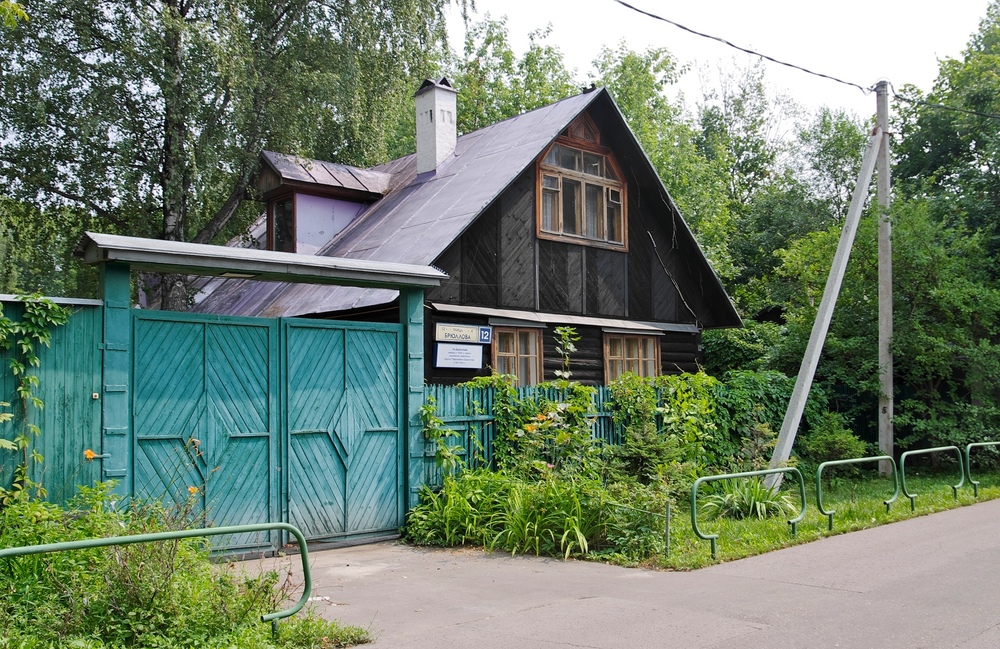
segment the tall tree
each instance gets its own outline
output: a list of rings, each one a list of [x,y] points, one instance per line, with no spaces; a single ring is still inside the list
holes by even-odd
[[[466,33],[463,51],[450,64],[458,92],[458,125],[460,133],[467,133],[567,97],[579,91],[571,72],[566,69],[561,49],[546,42],[552,29],[536,30],[529,34],[529,45],[523,56],[518,57],[511,47],[505,17],[495,21],[487,15],[484,20],[471,26]]]
[[[666,49],[656,48],[641,52],[635,52],[622,43],[616,49],[604,48],[594,63],[597,72],[596,83],[607,87],[616,100],[631,128],[636,135],[685,219],[695,232],[714,268],[725,279],[731,278],[735,273],[728,247],[732,232],[731,216],[725,194],[725,167],[705,157],[697,146],[698,131],[678,100],[672,100],[668,95],[668,89],[685,71]]]
[[[31,5],[31,18],[0,42],[3,81],[0,99],[0,174],[9,195],[47,207],[69,205],[86,208],[94,217],[94,228],[179,241],[210,242],[239,231],[252,212],[241,208],[248,197],[259,150],[273,147],[362,165],[384,160],[397,108],[412,89],[405,80],[427,67],[441,39],[441,0],[143,0],[39,0]],[[160,302],[166,308],[185,308],[188,294],[182,278],[176,277],[160,285]]]
[[[784,128],[792,104],[783,96],[769,97],[765,82],[763,64],[759,62],[749,67],[721,74],[718,90],[707,93],[699,107],[700,138],[699,146],[704,156],[727,167],[729,181],[728,192],[733,211],[737,212],[750,202],[755,192],[775,177],[775,170],[784,145]]]
[[[894,175],[904,192],[915,195],[921,193],[932,197],[932,212],[945,222],[985,233],[987,249],[995,256],[1000,253],[1000,74],[1000,0],[994,0],[960,60],[948,59],[941,63],[938,77],[931,93],[923,98],[914,88],[904,88],[900,95],[914,101],[902,109],[895,130],[902,135]]]

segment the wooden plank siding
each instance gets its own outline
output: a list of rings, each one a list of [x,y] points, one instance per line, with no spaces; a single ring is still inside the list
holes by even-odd
[[[38,450],[45,458],[41,465],[37,465],[32,478],[42,483],[49,491],[49,500],[62,504],[76,494],[76,484],[89,485],[100,479],[100,461],[86,461],[83,454],[86,449],[101,453],[101,401],[91,397],[102,392],[101,365],[102,307],[93,305],[69,305],[73,313],[66,325],[53,328],[51,346],[38,346],[40,367],[29,370],[39,376],[39,386],[34,392],[45,404],[41,411],[32,409],[30,420],[41,428],[41,435],[34,440],[32,448]],[[15,383],[8,366],[12,351],[0,354],[3,370],[0,374],[0,401],[16,403]],[[20,459],[20,453],[0,451],[0,485],[9,487],[14,467]],[[3,314],[18,321],[23,314],[23,305],[18,302],[3,302]],[[10,422],[0,423],[0,437],[11,440],[21,423],[20,417]]]
[[[549,313],[692,324],[695,318],[683,305],[670,273],[687,277],[686,267],[672,246],[672,217],[645,209],[639,192],[629,193],[629,252],[537,238],[535,218],[535,173],[530,169],[521,174],[433,264],[451,275],[441,286],[427,291],[427,302]],[[484,348],[484,368],[478,371],[435,367],[434,328],[439,322],[488,326],[489,317],[437,312],[429,309],[425,338],[426,377],[429,383],[450,385],[488,374],[493,360],[489,345]],[[598,327],[577,327],[581,337],[572,364],[573,378],[589,385],[604,384],[604,332]],[[668,332],[660,337],[661,369],[665,373],[697,370],[699,360],[699,334]],[[555,354],[554,323],[543,330],[543,380],[553,380],[562,360]]]

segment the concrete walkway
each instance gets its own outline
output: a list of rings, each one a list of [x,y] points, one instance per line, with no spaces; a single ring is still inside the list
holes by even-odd
[[[387,543],[312,553],[315,587],[316,609],[325,616],[369,628],[376,639],[373,648],[603,648],[656,647],[799,648],[840,647],[997,649],[1000,645],[1000,499],[836,537],[684,574],[628,569],[587,562],[490,555],[470,550],[428,550]]]

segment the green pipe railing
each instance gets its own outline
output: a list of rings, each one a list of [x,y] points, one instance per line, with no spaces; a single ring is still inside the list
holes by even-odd
[[[823,503],[822,484],[822,474],[824,469],[829,466],[861,463],[879,461],[886,461],[891,464],[894,487],[894,493],[890,499],[883,501],[888,513],[891,504],[897,500],[900,492],[900,488],[897,465],[891,456],[877,456],[822,462],[817,469],[816,478],[816,485],[817,505],[820,513],[828,517],[828,530],[833,530],[833,517],[837,510],[826,510]]]
[[[787,521],[791,526],[792,535],[795,536],[797,531],[797,524],[803,520],[806,512],[806,499],[804,481],[802,474],[796,466],[754,471],[701,477],[696,480],[691,489],[691,506],[690,506],[692,526],[695,535],[702,540],[709,540],[711,544],[711,555],[714,560],[717,555],[717,534],[704,534],[699,528],[697,518],[697,493],[701,484],[720,480],[769,475],[783,473],[791,473],[797,476],[802,506],[799,515],[794,519]]]
[[[271,622],[273,634],[277,634],[279,620],[293,615],[299,612],[307,602],[311,593],[311,574],[308,561],[308,551],[306,541],[300,530],[291,524],[283,523],[264,523],[211,528],[194,529],[82,540],[0,549],[0,559],[11,557],[103,547],[115,545],[125,545],[241,533],[249,533],[276,530],[283,530],[292,534],[297,540],[301,557],[304,583],[302,595],[294,605],[287,609],[266,614],[261,617],[262,622]]]
[[[955,450],[957,456],[959,465],[959,483],[951,486],[954,498],[957,499],[958,489],[963,486],[965,479],[965,469],[961,450],[956,446],[943,446],[938,447],[908,451],[904,452],[901,456],[900,463],[900,476],[903,495],[910,499],[911,505],[911,512],[915,510],[915,497],[920,494],[915,493],[911,494],[907,489],[905,468],[906,458],[912,455]]]
[[[980,483],[977,481],[972,479],[971,473],[970,452],[973,447],[977,447],[1000,446],[1000,442],[981,442],[977,443],[971,443],[967,445],[964,452],[966,476],[969,482],[973,486],[974,492],[974,496],[978,499],[978,487]]]

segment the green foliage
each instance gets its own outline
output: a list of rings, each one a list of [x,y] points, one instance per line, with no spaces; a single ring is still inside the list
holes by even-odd
[[[611,482],[638,482],[646,486],[661,481],[674,469],[678,469],[682,459],[681,443],[678,437],[659,431],[656,418],[659,411],[656,391],[651,382],[632,373],[627,373],[609,385],[612,398],[611,407],[615,423],[621,425],[623,430],[621,444],[606,449],[606,472]]]
[[[608,496],[598,481],[579,479],[562,479],[551,476],[535,481],[520,480],[504,474],[480,470],[446,477],[439,492],[424,488],[421,495],[421,503],[410,512],[405,530],[406,538],[414,543],[447,546],[470,543],[510,552],[565,557],[586,555],[590,549],[602,547],[606,538],[606,511],[602,504]]]
[[[563,61],[563,56],[558,47],[545,43],[552,29],[536,30],[528,34],[528,49],[519,59],[510,47],[506,17],[496,20],[487,17],[467,30],[462,57],[449,63],[455,84],[460,91],[457,98],[458,133],[467,133],[570,96],[576,92],[576,86]]]
[[[412,94],[418,78],[428,76],[437,47],[443,42],[442,0],[384,0],[373,2],[158,0],[147,4],[112,0],[97,11],[89,0],[34,0],[30,6],[31,19],[6,32],[0,42],[0,64],[5,74],[0,93],[0,176],[6,195],[52,212],[67,204],[93,214],[93,227],[106,232],[206,243],[240,235],[259,213],[248,201],[261,148],[284,151],[351,164],[372,165],[386,161],[400,113],[406,113],[412,131]],[[163,297],[168,308],[186,308],[186,291],[165,290]]]
[[[580,338],[572,327],[556,327],[557,348],[563,357],[563,368],[560,379],[520,390],[514,387],[515,377],[507,375],[481,377],[460,385],[469,388],[492,388],[494,392],[493,406],[494,424],[494,460],[499,469],[519,478],[530,480],[554,475],[592,477],[596,476],[599,448],[592,435],[595,388],[568,380],[571,355],[576,349],[574,343]]]
[[[715,412],[715,396],[718,380],[702,372],[694,374],[664,375],[656,377],[653,382],[660,395],[660,414],[663,431],[668,435],[676,437],[683,451],[682,460],[708,466],[718,465],[722,458],[716,451],[717,427],[713,417]]]
[[[593,387],[560,381],[555,384],[539,384],[535,396],[524,401],[519,411],[523,414],[534,412],[533,416],[522,419],[505,444],[501,446],[498,466],[516,476],[528,479],[555,474],[566,476],[593,476],[599,450],[592,436],[593,410]],[[555,390],[559,399],[549,399],[544,393],[551,388]]]
[[[846,428],[842,417],[836,413],[827,413],[818,426],[796,440],[803,453],[804,457],[816,465],[828,461],[866,457],[868,453],[868,445],[853,434]]]
[[[0,508],[20,498],[27,497],[32,493],[41,498],[48,494],[40,482],[35,480],[35,467],[43,462],[44,458],[33,446],[33,441],[42,433],[33,416],[45,405],[35,392],[39,385],[39,377],[33,370],[42,364],[38,354],[39,346],[49,347],[53,328],[65,324],[70,316],[70,310],[38,295],[23,295],[18,298],[23,303],[24,314],[18,322],[4,316],[0,305],[0,352],[10,352],[9,369],[14,378],[17,410],[13,413],[0,413],[0,422],[17,418],[20,422],[20,428],[11,440],[0,439],[0,450],[20,452],[20,460],[13,471],[13,482],[10,487],[0,486]],[[8,406],[8,402],[1,402],[2,407]]]
[[[302,646],[331,647],[339,636],[350,642],[368,641],[363,631],[326,623],[309,616],[288,622],[277,644],[270,641],[271,626],[260,623],[260,615],[276,610],[291,593],[292,583],[279,584],[277,571],[249,576],[231,566],[219,567],[210,560],[209,547],[203,538],[179,540],[9,558],[0,561],[0,602],[5,614],[0,619],[0,647],[87,646],[97,648],[182,646],[189,647],[216,646],[269,647]],[[112,501],[112,485],[106,483],[82,489],[66,510],[37,500],[21,499],[0,511],[0,548],[183,529],[198,521],[194,497],[175,510],[155,503],[132,503],[127,509],[117,509]]]
[[[573,327],[562,326],[554,328],[554,336],[556,340],[556,344],[555,349],[556,353],[562,357],[562,364],[561,369],[554,371],[557,378],[565,381],[569,381],[572,374],[570,370],[571,355],[577,351],[575,344],[580,340],[580,336]]]
[[[773,516],[779,516],[796,513],[796,509],[789,495],[778,488],[769,488],[758,476],[745,479],[733,479],[721,481],[721,490],[705,496],[702,500],[702,511],[712,518],[729,517],[740,520],[748,518],[763,519]]]
[[[437,415],[436,400],[430,396],[426,403],[420,405],[419,412],[423,426],[423,433],[426,439],[435,445],[435,459],[439,467],[448,474],[453,473],[464,466],[462,455],[463,447],[450,441],[460,437],[457,432],[447,427],[443,421]]]
[[[761,370],[767,367],[774,350],[781,341],[783,333],[782,328],[774,323],[745,320],[743,328],[705,330],[702,334],[702,340],[704,351],[704,371],[713,376],[721,376],[729,370]]]
[[[0,0],[0,21],[6,29],[12,29],[16,27],[19,21],[26,21],[29,19],[28,15],[20,4],[11,0]]]
[[[970,231],[981,231],[985,238],[983,243],[992,258],[1000,251],[1000,222],[996,217],[1000,204],[1000,146],[994,115],[1000,114],[1000,79],[996,73],[1000,63],[1000,3],[995,0],[989,4],[985,16],[959,59],[946,59],[940,62],[938,75],[932,91],[925,95],[912,87],[904,87],[899,94],[912,100],[902,105],[894,131],[902,135],[894,177],[905,195],[928,197],[934,218],[947,225],[964,227]],[[942,104],[959,110],[955,111],[939,110],[934,104]],[[987,271],[995,278],[1000,277],[994,264]]]
[[[37,208],[26,202],[20,202],[0,196],[0,293],[39,293],[50,295],[88,297],[97,294],[97,266],[77,263],[71,259],[84,231],[90,228],[91,216],[84,211],[61,206],[43,210]]]

